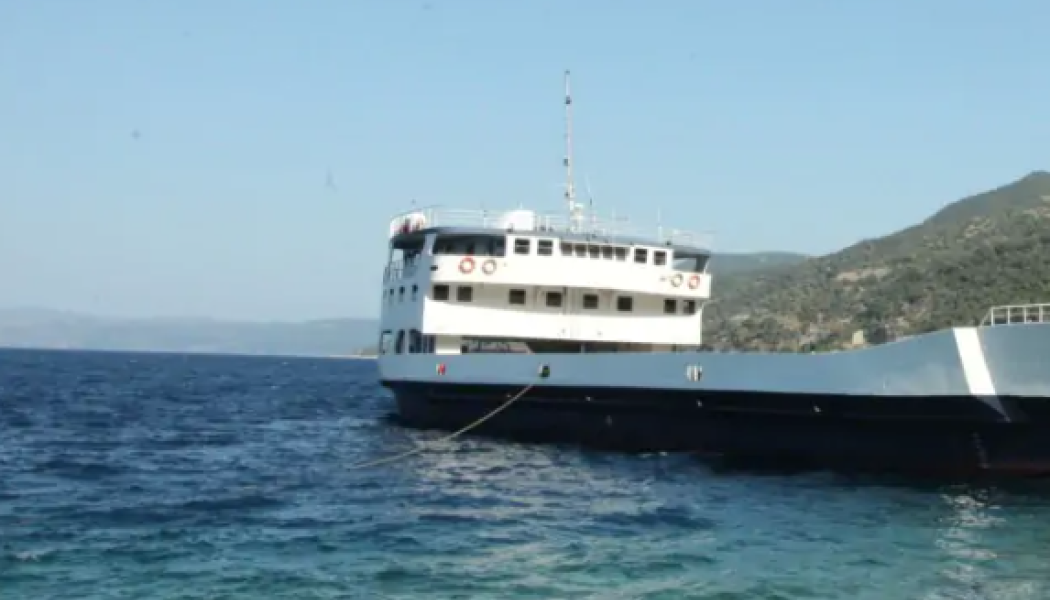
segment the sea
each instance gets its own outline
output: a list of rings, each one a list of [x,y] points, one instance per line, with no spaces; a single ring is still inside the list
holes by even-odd
[[[688,455],[629,455],[591,451],[572,446],[526,445],[468,436],[441,442],[442,433],[405,429],[389,419],[393,399],[378,385],[376,365],[368,360],[58,351],[0,350],[0,600],[105,599],[722,599],[1050,599],[1050,491],[1038,484],[999,485],[830,474],[725,471]],[[355,466],[422,447],[421,453],[366,469]]]

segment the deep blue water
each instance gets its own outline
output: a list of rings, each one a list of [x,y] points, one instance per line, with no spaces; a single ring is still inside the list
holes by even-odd
[[[630,456],[460,438],[400,462],[364,470],[350,469],[353,463],[398,453],[441,434],[401,429],[383,419],[392,406],[370,361],[58,352],[0,351],[0,599],[121,598],[668,598],[753,599],[774,598],[1050,598],[1050,492],[809,474],[720,473],[687,456]]]

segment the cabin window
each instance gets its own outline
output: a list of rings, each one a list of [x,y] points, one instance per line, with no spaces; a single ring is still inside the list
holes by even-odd
[[[515,254],[528,255],[531,251],[531,240],[528,238],[516,238],[514,242],[514,250]]]
[[[405,289],[403,286],[399,288],[398,301],[401,302],[404,300],[404,295]]]
[[[675,314],[677,311],[677,303],[675,299],[664,299],[664,314]]]
[[[616,306],[618,311],[625,312],[629,312],[633,310],[633,298],[628,296],[618,296]]]
[[[582,245],[574,245],[574,256],[578,258],[584,258],[586,255],[586,246]]]
[[[565,242],[560,243],[561,254],[564,256],[571,256],[573,248],[572,244]]]
[[[562,306],[562,292],[547,292],[545,296],[545,303],[547,307],[552,307],[556,308]]]
[[[413,329],[409,331],[408,352],[411,353],[419,353],[423,351],[422,337],[420,331]]]
[[[416,301],[418,296],[418,285],[413,285],[411,291],[411,299],[412,301]]]
[[[444,284],[439,284],[434,286],[433,291],[433,296],[434,300],[443,301],[447,301],[449,298],[449,286]]]
[[[466,244],[465,251],[466,255],[472,256],[476,254],[476,243],[472,241]]]
[[[610,260],[613,258],[613,248],[610,246],[602,246],[601,249],[601,254],[603,259]]]
[[[539,240],[537,243],[537,254],[543,256],[553,256],[553,242],[550,240]]]
[[[526,302],[526,294],[525,290],[519,289],[513,289],[509,291],[509,296],[508,300],[510,304],[515,305],[524,305]]]
[[[473,288],[469,286],[458,286],[457,289],[456,302],[472,302],[472,296]]]
[[[695,314],[697,309],[695,300],[685,300],[683,303],[683,310],[684,314],[691,315]]]
[[[618,261],[625,261],[627,256],[627,249],[622,247],[615,247],[614,250],[615,259]]]
[[[653,264],[658,266],[662,266],[667,264],[667,255],[666,251],[654,251],[653,256]]]
[[[648,251],[642,248],[638,248],[634,250],[634,261],[637,263],[646,263],[648,259]]]
[[[395,346],[395,354],[402,354],[404,350],[405,334],[404,330],[399,330],[397,334]]]
[[[582,298],[582,305],[584,309],[599,309],[599,299],[597,294],[584,294]]]
[[[389,354],[391,350],[392,332],[389,330],[385,330],[381,332],[379,344],[379,354]]]

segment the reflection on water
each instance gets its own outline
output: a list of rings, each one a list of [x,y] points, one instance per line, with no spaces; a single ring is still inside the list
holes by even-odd
[[[968,598],[1043,599],[1050,597],[1050,588],[1044,579],[1047,558],[1037,548],[1046,548],[1050,538],[1046,525],[1046,503],[1037,496],[1009,496],[994,488],[948,490],[940,497],[947,509],[937,528],[936,547],[942,551],[940,575],[953,585],[945,586],[951,590],[966,591]],[[927,598],[958,597],[947,590],[928,593]],[[1010,543],[1004,543],[1005,533]]]

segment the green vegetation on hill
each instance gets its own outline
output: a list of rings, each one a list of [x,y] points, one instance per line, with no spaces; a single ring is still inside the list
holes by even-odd
[[[866,240],[830,255],[767,268],[723,275],[713,282],[713,299],[705,312],[705,343],[716,348],[731,349],[795,350],[801,348],[832,348],[849,346],[859,330],[869,343],[959,325],[976,324],[992,305],[1050,302],[1050,173],[1035,172],[1011,184],[954,203],[917,225],[878,239]]]
[[[785,252],[758,252],[756,253],[718,253],[711,258],[709,269],[715,276],[749,272],[780,266],[797,264],[809,259],[807,255]]]

